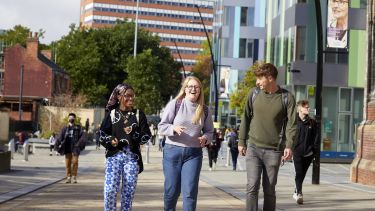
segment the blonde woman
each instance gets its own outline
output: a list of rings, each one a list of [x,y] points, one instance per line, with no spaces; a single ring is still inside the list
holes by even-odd
[[[207,106],[204,105],[204,96],[202,92],[202,84],[198,78],[189,75],[184,81],[179,93],[176,98],[168,103],[165,110],[161,121],[158,126],[161,134],[166,136],[166,140],[163,153],[164,190],[164,210],[169,211],[175,210],[177,201],[182,190],[183,196],[183,210],[196,210],[199,177],[202,165],[202,147],[211,142],[214,130],[211,114]]]

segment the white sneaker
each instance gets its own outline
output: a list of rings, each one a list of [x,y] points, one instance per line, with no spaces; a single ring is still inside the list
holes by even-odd
[[[72,182],[74,183],[78,183],[77,182],[76,176],[73,176],[72,178]]]
[[[71,177],[67,177],[66,181],[64,182],[67,183],[71,183]]]
[[[209,168],[209,171],[212,171],[212,168]]]
[[[303,204],[303,194],[299,193],[301,194],[294,193],[293,195],[293,199],[295,199],[298,205],[299,204]]]

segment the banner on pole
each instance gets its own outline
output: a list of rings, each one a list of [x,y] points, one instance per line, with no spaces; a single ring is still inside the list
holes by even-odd
[[[348,42],[347,44],[348,32],[348,16],[349,4],[349,0],[328,0],[327,23],[326,43],[328,48],[347,48]]]

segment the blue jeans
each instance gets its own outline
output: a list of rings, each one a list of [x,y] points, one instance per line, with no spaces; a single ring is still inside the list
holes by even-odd
[[[202,152],[202,148],[181,147],[168,144],[165,144],[163,155],[163,170],[165,179],[164,184],[164,207],[165,211],[175,211],[177,202],[182,189],[183,201],[183,211],[195,211],[196,209],[198,190],[199,177],[202,165],[202,161],[203,157]]]
[[[246,207],[246,211],[258,211],[258,197],[260,186],[260,181],[262,177],[262,182],[264,197],[263,211],[275,211],[276,207],[276,194],[275,189],[277,182],[277,178],[281,160],[282,152],[271,149],[258,148],[254,146],[249,145],[247,150],[246,157],[247,179],[247,192]]]

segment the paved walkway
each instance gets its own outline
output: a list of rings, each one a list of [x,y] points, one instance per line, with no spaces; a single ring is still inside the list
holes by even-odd
[[[64,160],[62,156],[49,156],[47,150],[41,150],[35,155],[31,155],[28,162],[22,160],[22,156],[18,154],[12,162],[12,172],[0,174],[0,210],[103,210],[104,151],[105,150],[96,151],[93,146],[88,146],[80,158],[78,184],[63,184],[64,170]],[[337,164],[321,164],[321,185],[311,185],[311,172],[309,172],[304,185],[304,195],[305,201],[304,205],[297,205],[292,198],[294,174],[292,163],[288,163],[280,169],[277,190],[277,204],[278,210],[351,210],[375,210],[375,187],[349,183],[349,165]],[[245,193],[246,173],[244,169],[244,158],[240,158],[239,162],[241,171],[232,172],[230,167],[225,167],[226,160],[219,159],[216,171],[208,171],[208,162],[205,156],[201,176],[197,211],[230,210],[245,210]],[[155,147],[150,149],[150,164],[145,164],[145,170],[140,176],[133,206],[133,211],[141,211],[150,210],[154,211],[163,210],[162,196],[163,192],[162,155]],[[177,210],[181,210],[181,199],[179,201]],[[260,209],[262,206],[262,194],[260,194]]]

